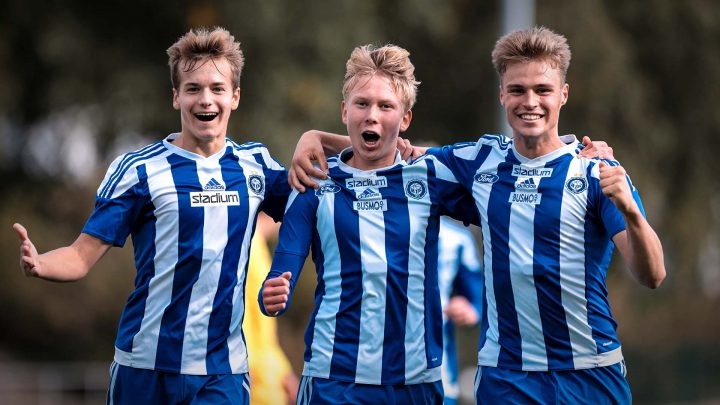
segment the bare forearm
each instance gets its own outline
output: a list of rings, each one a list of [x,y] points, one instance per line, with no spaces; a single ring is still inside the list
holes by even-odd
[[[351,146],[350,139],[348,136],[332,133],[321,131],[317,131],[317,135],[318,134],[325,153],[327,155],[332,155],[336,154],[340,152],[347,147]]]
[[[664,263],[664,255],[661,243],[656,233],[639,212],[625,217],[627,227],[626,231],[628,252],[625,256],[628,265],[635,278],[643,285],[653,289],[658,287],[665,278],[666,274]]]
[[[38,256],[37,277],[45,280],[61,282],[75,281],[84,277],[88,274],[90,267],[80,256],[76,248],[72,246],[66,246],[45,253]]]
[[[37,264],[35,268],[37,277],[47,280],[61,282],[74,281],[78,280],[86,276],[90,270],[111,247],[111,245],[95,237],[82,233],[72,245],[56,249],[37,256]]]

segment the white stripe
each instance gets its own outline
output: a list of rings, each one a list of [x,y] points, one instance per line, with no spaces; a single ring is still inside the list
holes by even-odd
[[[476,372],[476,374],[474,382],[474,392],[476,399],[479,386],[482,376],[482,366],[478,366]]]
[[[492,256],[492,242],[490,230],[488,223],[488,209],[490,193],[492,189],[492,184],[485,184],[474,181],[472,192],[481,217],[481,226],[483,237],[483,251],[485,288],[488,326],[485,344],[479,348],[478,357],[478,364],[496,367],[498,363],[500,349],[499,340],[497,305],[494,289],[494,280],[492,268],[493,257]],[[482,172],[486,167],[495,169],[505,158],[505,154],[493,153],[476,172]],[[499,150],[493,149],[494,153]]]
[[[118,364],[113,360],[110,367],[110,382],[108,390],[108,405],[114,405],[114,400],[113,395],[114,397],[115,384],[117,376]]]
[[[409,223],[409,256],[408,261],[407,312],[405,330],[405,368],[406,384],[420,383],[424,381],[415,381],[411,376],[424,377],[423,370],[428,368],[425,343],[426,332],[425,323],[425,253],[427,229],[431,203],[429,191],[420,201],[408,197]],[[421,178],[427,185],[427,172],[426,161],[403,169],[403,189],[405,189],[409,180]]]
[[[329,378],[334,342],[336,323],[336,315],[339,311],[342,288],[341,284],[340,267],[341,263],[334,221],[335,216],[334,207],[335,193],[326,193],[320,200],[317,215],[317,229],[321,243],[324,257],[323,268],[324,266],[323,280],[325,284],[325,293],[319,305],[315,319],[315,326],[313,330],[313,342],[311,346],[311,360],[305,364],[305,369],[303,374],[307,373],[324,378]]]
[[[534,245],[534,221],[536,204],[511,204],[509,226],[509,271],[517,317],[521,342],[523,370],[529,365],[534,370],[547,369],[547,359],[539,307],[534,281],[533,251]],[[536,184],[540,179],[536,178]]]
[[[156,250],[154,267],[156,272],[149,283],[148,291],[142,323],[138,334],[134,337],[130,363],[121,362],[121,364],[132,367],[154,369],[160,328],[164,310],[171,302],[175,266],[178,259],[178,223],[176,219],[178,214],[178,200],[170,166],[166,159],[147,162],[146,167],[148,178],[148,186],[151,199],[155,205],[156,228],[155,241]],[[118,353],[116,349],[116,359]]]
[[[181,361],[181,374],[207,374],[206,362],[208,337],[208,327],[220,276],[224,250],[227,243],[228,219],[227,206],[204,206],[204,218],[202,248],[202,260],[198,278],[192,288],[185,325]],[[222,174],[217,160],[198,160],[197,165],[197,175],[201,185],[207,184],[212,178],[222,182]],[[191,209],[202,209],[198,207]]]
[[[249,205],[248,210],[247,224],[243,237],[243,242],[240,248],[240,255],[236,271],[237,283],[233,292],[233,308],[229,327],[230,333],[228,340],[228,345],[230,366],[233,373],[249,373],[247,358],[247,348],[242,333],[242,322],[245,308],[244,287],[252,238],[253,226],[257,217],[258,208],[262,200],[248,190],[249,195],[248,202]]]
[[[387,258],[385,248],[385,227],[383,211],[359,211],[359,227],[360,255],[362,270],[362,299],[361,306],[359,338],[356,372],[356,382],[367,384],[380,384],[382,373],[383,346],[385,329],[385,317],[387,274]]]
[[[572,349],[575,368],[586,368],[596,366],[584,362],[579,359],[593,359],[597,353],[597,349],[588,320],[585,277],[585,252],[584,248],[585,224],[588,190],[580,194],[573,194],[563,187],[563,196],[560,215],[560,246],[559,246],[561,298],[569,333],[570,342]],[[580,173],[585,174],[584,160],[578,159],[572,159],[566,177],[566,181]]]

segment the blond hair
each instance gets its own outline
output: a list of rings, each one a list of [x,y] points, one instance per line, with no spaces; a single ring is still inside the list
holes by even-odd
[[[348,95],[356,85],[361,76],[380,74],[387,76],[391,81],[396,92],[400,98],[406,111],[410,110],[416,101],[417,89],[420,82],[415,80],[414,67],[409,58],[410,53],[403,48],[389,44],[378,48],[369,44],[362,46],[356,47],[352,52],[350,57],[346,64],[346,72],[342,90],[343,98],[347,99]]]
[[[560,70],[565,81],[571,58],[571,52],[566,38],[562,35],[558,34],[547,28],[540,26],[533,28],[513,31],[500,38],[496,43],[492,53],[492,61],[497,73],[501,79],[510,64],[535,60],[544,60],[549,62],[552,67]]]
[[[239,88],[242,69],[244,65],[244,57],[239,44],[226,28],[216,27],[211,30],[204,28],[192,29],[176,41],[167,51],[169,57],[170,77],[173,88],[177,90],[180,83],[180,71],[190,72],[200,67],[208,60],[215,61],[225,57],[231,67],[231,81],[235,88]]]

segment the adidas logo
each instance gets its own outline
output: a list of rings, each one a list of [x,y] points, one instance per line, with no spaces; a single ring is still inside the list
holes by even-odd
[[[528,178],[523,181],[519,182],[517,182],[515,186],[517,190],[535,190],[537,189],[537,185],[534,180],[533,178]]]
[[[358,195],[357,194],[357,199],[360,200],[365,200],[380,199],[383,197],[382,196],[379,192],[374,190],[370,188],[366,188],[363,192]]]
[[[204,190],[224,190],[225,186],[219,183],[218,181],[213,178],[211,178],[211,180],[206,183],[204,187]]]

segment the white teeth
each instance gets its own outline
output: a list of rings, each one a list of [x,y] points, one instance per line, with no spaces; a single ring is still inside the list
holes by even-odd
[[[538,114],[521,114],[520,117],[521,119],[528,120],[535,120],[540,119],[541,116]]]

